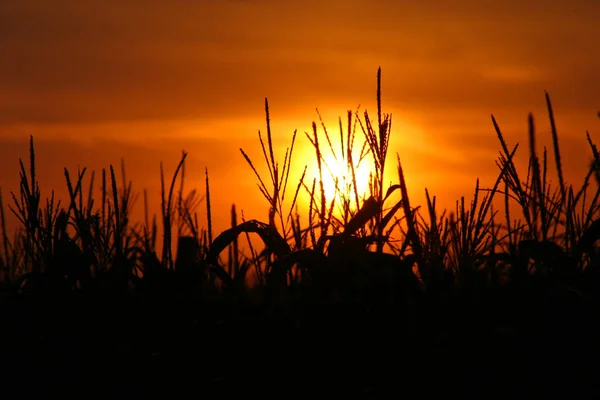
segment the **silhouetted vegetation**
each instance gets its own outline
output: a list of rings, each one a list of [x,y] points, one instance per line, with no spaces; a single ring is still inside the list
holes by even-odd
[[[385,184],[393,116],[382,112],[380,70],[378,74],[377,117],[350,111],[339,123],[339,147],[322,121],[306,134],[314,149],[321,179],[308,180],[305,168],[300,182],[290,183],[296,131],[282,161],[275,158],[267,101],[265,105],[267,132],[258,136],[268,176],[262,176],[250,152],[240,149],[269,207],[268,221],[247,220],[231,207],[231,228],[215,235],[212,231],[209,174],[204,188],[185,191],[185,152],[168,182],[161,163],[161,215],[150,217],[144,191],[145,221],[134,222],[129,218],[137,198],[123,166],[121,179],[112,165],[100,175],[100,199],[94,197],[96,181],[93,171],[64,172],[70,200],[65,203],[43,197],[37,180],[33,137],[30,142],[29,165],[21,161],[20,190],[8,199],[0,193],[2,296],[2,373],[27,390],[65,389],[81,394],[124,389],[137,394],[159,390],[226,395],[234,391],[292,397],[304,393],[327,393],[371,398],[392,393],[492,393],[532,388],[537,396],[561,389],[585,392],[594,388],[600,259],[596,242],[600,237],[600,155],[588,133],[591,165],[580,187],[566,182],[550,97],[545,95],[552,131],[552,149],[537,149],[534,119],[529,117],[529,165],[521,171],[514,162],[518,146],[507,143],[496,120],[491,117],[500,145],[497,180],[485,188],[477,179],[472,199],[460,198],[453,211],[437,209],[436,198],[426,190],[427,205],[418,208],[410,201],[400,154],[396,154],[397,182]],[[335,175],[336,197],[326,198],[323,177],[333,172],[323,154],[325,148],[347,167],[347,180]],[[356,168],[367,161],[372,163],[369,191],[363,194],[357,189]],[[6,214],[11,212],[18,218],[23,228],[12,238],[6,230]],[[299,197],[308,195],[308,215],[298,214]],[[556,168],[558,183],[549,182],[550,167]],[[363,147],[355,150],[356,136],[365,138]],[[257,235],[264,244],[258,248],[249,235]],[[207,226],[198,223],[205,212]]]

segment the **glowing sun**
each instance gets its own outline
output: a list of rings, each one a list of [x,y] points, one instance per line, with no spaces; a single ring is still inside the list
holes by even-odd
[[[336,203],[340,200],[340,196],[345,196],[354,199],[355,195],[352,170],[346,159],[337,158],[332,155],[323,155],[323,159],[321,163],[321,175],[319,169],[319,165],[316,160],[312,164],[311,178],[316,178],[315,194],[317,198],[320,190],[319,180],[322,176],[325,197],[329,203],[337,195]],[[367,160],[362,160],[357,167],[355,160],[354,177],[356,181],[356,190],[360,199],[369,192],[370,166]],[[359,159],[357,154],[356,159]]]

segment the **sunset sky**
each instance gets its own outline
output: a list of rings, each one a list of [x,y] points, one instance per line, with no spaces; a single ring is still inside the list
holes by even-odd
[[[281,160],[295,128],[300,132],[295,171],[312,162],[304,132],[309,130],[318,108],[331,130],[336,132],[337,117],[358,106],[375,113],[376,69],[382,66],[384,110],[395,116],[389,168],[394,172],[396,151],[402,156],[412,192],[421,197],[426,185],[448,205],[462,194],[471,195],[477,175],[490,187],[497,171],[494,161],[499,146],[489,117],[493,112],[512,146],[519,140],[525,145],[527,113],[533,111],[542,143],[550,136],[543,91],[551,93],[569,178],[580,180],[591,158],[585,142],[585,130],[600,144],[600,50],[600,2],[596,0],[415,1],[177,0],[1,0],[0,5],[0,184],[3,194],[18,188],[18,158],[27,156],[27,137],[34,135],[43,194],[64,185],[63,166],[75,169],[79,165],[98,170],[125,157],[128,175],[137,191],[147,188],[157,205],[159,197],[159,162],[164,160],[167,173],[171,175],[183,150],[189,151],[188,185],[201,185],[208,166],[218,230],[224,227],[231,202],[244,209],[247,218],[266,219],[267,206],[261,199],[254,177],[239,152],[240,146],[258,162],[262,157],[257,137],[258,130],[265,131],[264,98],[269,98],[275,143]]]

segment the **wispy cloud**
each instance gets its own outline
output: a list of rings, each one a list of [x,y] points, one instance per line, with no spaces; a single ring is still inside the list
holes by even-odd
[[[574,105],[595,100],[600,87],[595,75],[600,63],[595,40],[600,34],[594,15],[600,15],[597,1],[553,2],[468,2],[452,3],[437,1],[424,4],[412,2],[241,2],[185,1],[165,3],[161,1],[121,2],[7,0],[0,9],[0,44],[5,62],[0,65],[0,84],[3,89],[0,113],[0,121],[89,121],[226,117],[252,112],[263,96],[277,97],[280,105],[292,113],[297,105],[315,106],[352,101],[372,92],[372,74],[378,64],[384,67],[387,90],[399,93],[399,104],[411,103],[414,109],[451,103],[467,109],[478,106],[484,98],[525,103],[543,87],[552,86],[556,94],[571,98]],[[527,96],[515,99],[517,91]],[[582,90],[573,94],[572,86]]]
[[[546,130],[543,91],[548,90],[555,103],[565,154],[585,151],[584,129],[594,130],[600,99],[600,55],[598,48],[600,4],[597,0],[515,1],[350,1],[230,1],[186,0],[176,1],[4,0],[0,8],[0,129],[2,166],[18,175],[16,154],[26,155],[26,138],[32,133],[40,143],[41,159],[60,185],[62,164],[84,163],[99,166],[125,157],[141,185],[157,181],[157,159],[175,162],[183,146],[193,154],[199,170],[208,164],[225,202],[233,180],[253,191],[252,181],[239,178],[245,169],[237,147],[252,148],[258,128],[264,130],[263,99],[269,97],[278,134],[277,139],[283,147],[294,128],[308,131],[317,106],[323,113],[357,107],[374,109],[375,71],[380,64],[383,68],[383,99],[388,111],[394,111],[396,133],[400,138],[391,152],[400,151],[414,177],[433,178],[447,172],[452,178],[434,183],[448,192],[447,182],[473,184],[466,176],[493,175],[497,145],[489,114],[495,113],[512,144],[523,140],[528,111],[535,112],[541,131]],[[415,140],[417,131],[422,133],[423,147]],[[326,118],[335,125],[337,114]]]

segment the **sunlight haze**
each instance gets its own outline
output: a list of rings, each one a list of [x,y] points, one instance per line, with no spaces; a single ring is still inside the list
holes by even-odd
[[[159,163],[163,160],[167,177],[172,174],[183,149],[189,152],[186,187],[197,186],[203,192],[205,166],[210,174],[216,229],[227,227],[231,203],[245,210],[245,218],[267,219],[268,207],[257,188],[254,176],[238,150],[242,147],[262,169],[263,160],[257,133],[265,133],[264,98],[269,99],[274,144],[281,160],[296,128],[298,132],[293,174],[299,176],[305,164],[315,173],[315,158],[304,132],[311,134],[312,120],[319,126],[317,107],[334,139],[339,137],[338,116],[345,125],[346,110],[366,110],[375,116],[376,70],[381,65],[383,109],[393,114],[393,130],[386,169],[391,181],[397,179],[396,152],[401,155],[411,192],[421,201],[426,186],[449,207],[461,195],[471,196],[476,177],[489,187],[497,175],[498,142],[489,116],[493,113],[511,145],[526,140],[528,112],[534,112],[541,144],[550,140],[544,95],[546,89],[553,100],[568,177],[580,181],[591,158],[584,135],[587,129],[594,139],[600,127],[597,112],[600,107],[600,54],[598,50],[600,2],[594,0],[558,1],[370,1],[174,1],[4,0],[0,6],[0,140],[3,194],[18,189],[18,158],[26,159],[29,134],[34,136],[43,195],[64,184],[63,168],[87,167],[96,171],[125,159],[128,176],[134,183],[134,190],[148,189],[153,207],[159,207]]]

